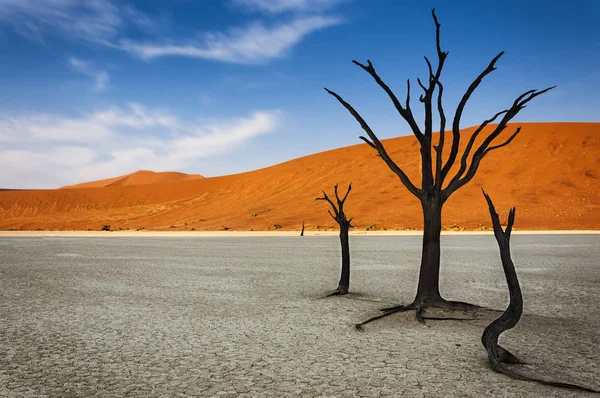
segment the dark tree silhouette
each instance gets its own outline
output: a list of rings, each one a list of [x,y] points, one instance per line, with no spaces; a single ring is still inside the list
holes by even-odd
[[[407,93],[405,103],[401,102],[376,72],[372,62],[368,60],[366,65],[356,61],[351,61],[367,72],[386,93],[400,115],[409,125],[420,146],[422,179],[420,187],[415,185],[396,162],[391,159],[384,146],[360,114],[338,94],[325,88],[327,92],[336,98],[358,122],[369,138],[363,136],[359,137],[377,151],[378,155],[399,178],[401,182],[421,203],[424,219],[424,228],[421,265],[417,291],[414,301],[410,304],[383,309],[384,314],[370,319],[356,326],[359,327],[369,322],[400,311],[416,310],[417,318],[422,321],[422,312],[426,307],[451,308],[473,307],[466,303],[444,300],[439,291],[440,253],[440,242],[442,207],[451,195],[472,180],[483,158],[491,152],[507,145],[520,133],[520,127],[507,139],[499,143],[494,143],[495,139],[507,128],[507,124],[534,98],[554,88],[550,87],[540,91],[530,90],[517,97],[511,106],[481,123],[469,139],[460,159],[460,166],[454,176],[449,175],[458,158],[461,135],[460,123],[463,112],[471,96],[485,77],[496,69],[495,65],[503,52],[494,57],[487,67],[475,79],[467,89],[459,103],[453,117],[451,146],[448,157],[444,160],[446,118],[442,103],[443,87],[440,77],[448,52],[442,51],[440,43],[440,26],[434,10],[432,14],[436,29],[436,45],[438,62],[435,68],[426,56],[425,59],[429,73],[427,85],[416,79],[423,92],[419,99],[424,106],[425,113],[424,130],[419,127],[413,115],[410,103],[410,80],[407,80]],[[436,106],[440,121],[439,138],[435,144],[432,138],[434,105]],[[479,135],[485,138],[475,145]],[[496,125],[490,125],[498,120]]]
[[[303,221],[302,224],[301,232],[300,236],[304,236],[305,225],[305,221]]]
[[[330,204],[333,210],[333,214],[330,209],[328,212],[335,221],[339,224],[340,230],[340,238],[342,253],[342,263],[341,276],[339,281],[338,288],[333,292],[326,296],[343,295],[348,294],[350,278],[350,261],[349,238],[349,228],[353,226],[351,224],[352,218],[347,219],[343,206],[352,188],[352,184],[350,183],[346,193],[343,198],[340,199],[338,192],[338,185],[334,185],[334,190],[337,206],[323,190],[323,197],[316,198],[316,200],[325,200]]]
[[[523,308],[523,300],[520,286],[510,252],[510,238],[515,218],[515,208],[510,208],[506,229],[502,229],[498,215],[489,196],[483,191],[484,196],[487,202],[493,226],[494,234],[499,246],[501,260],[509,292],[510,301],[508,306],[502,315],[485,328],[481,341],[487,352],[489,361],[493,370],[515,379],[535,382],[550,386],[594,392],[599,392],[592,389],[568,383],[558,382],[525,376],[507,367],[502,363],[511,363],[516,364],[521,363],[517,358],[498,344],[498,340],[501,333],[514,327],[520,320]]]

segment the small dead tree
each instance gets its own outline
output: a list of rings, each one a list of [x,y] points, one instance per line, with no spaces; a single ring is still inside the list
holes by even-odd
[[[340,240],[342,252],[342,263],[341,276],[339,281],[338,288],[333,292],[326,296],[343,295],[348,294],[350,278],[350,261],[349,238],[349,228],[353,226],[351,224],[352,218],[347,219],[343,206],[352,188],[352,184],[350,183],[346,193],[341,200],[338,194],[338,184],[334,185],[334,190],[337,206],[328,196],[324,190],[323,193],[323,197],[316,198],[316,200],[325,200],[330,204],[333,210],[333,214],[330,209],[328,212],[333,219],[339,224],[340,232]]]
[[[305,221],[303,221],[302,224],[301,233],[300,235],[301,237],[304,236],[305,226]]]
[[[502,315],[485,328],[481,340],[488,354],[488,359],[493,370],[515,379],[520,380],[531,381],[550,386],[594,392],[599,392],[588,388],[572,384],[540,379],[523,375],[505,366],[504,363],[518,364],[522,363],[512,354],[498,344],[498,340],[501,333],[514,327],[520,320],[523,308],[523,300],[520,286],[510,252],[510,238],[515,218],[515,207],[510,209],[506,228],[503,230],[497,213],[490,197],[483,191],[484,196],[487,202],[493,226],[494,234],[499,247],[501,260],[509,292],[510,301],[508,306]]]
[[[361,115],[338,94],[326,88],[327,92],[338,100],[357,121],[368,137],[360,136],[399,178],[408,191],[419,199],[422,207],[424,226],[421,262],[416,296],[411,304],[382,309],[384,315],[377,316],[357,325],[357,328],[372,321],[401,311],[416,310],[417,319],[423,321],[422,315],[424,308],[433,307],[450,309],[457,308],[474,307],[466,303],[446,300],[441,296],[439,289],[440,261],[440,240],[442,221],[442,208],[451,195],[471,181],[475,175],[483,158],[491,152],[510,144],[520,132],[520,127],[505,141],[495,144],[495,139],[507,128],[507,124],[533,99],[555,87],[550,87],[540,91],[530,90],[517,97],[511,106],[481,123],[470,137],[460,158],[459,153],[461,134],[460,124],[463,112],[471,96],[485,77],[496,69],[495,65],[504,52],[499,53],[469,86],[459,102],[453,117],[451,145],[448,157],[443,156],[446,139],[446,117],[442,102],[443,88],[440,78],[448,53],[440,48],[440,25],[433,8],[432,15],[436,29],[437,66],[433,66],[429,59],[425,57],[429,73],[428,80],[424,84],[420,79],[416,79],[423,92],[419,99],[425,110],[424,130],[420,128],[415,119],[411,107],[410,80],[407,80],[407,93],[405,103],[401,102],[390,88],[377,73],[371,61],[367,60],[366,65],[356,61],[351,61],[369,74],[388,96],[399,114],[408,124],[420,147],[421,165],[421,183],[419,188],[390,156],[382,143]],[[433,120],[434,106],[439,114],[439,138],[436,143],[433,138]],[[459,158],[460,164],[454,176],[449,173]],[[485,138],[476,145],[477,140],[480,135]]]

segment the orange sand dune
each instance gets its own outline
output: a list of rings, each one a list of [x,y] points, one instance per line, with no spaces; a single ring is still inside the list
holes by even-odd
[[[422,217],[419,202],[402,186],[398,179],[365,143],[315,154],[251,172],[221,177],[140,185],[111,186],[102,189],[92,188],[0,192],[0,229],[52,229],[97,230],[107,223],[113,228],[181,230],[186,229],[219,230],[225,227],[234,230],[299,229],[304,219],[308,230],[332,228],[336,225],[328,216],[326,203],[314,200],[324,189],[331,193],[334,183],[340,183],[344,188],[349,181],[353,181],[353,188],[346,205],[348,215],[353,217],[357,229],[389,229],[422,228]],[[443,226],[476,229],[490,225],[489,217],[481,191],[482,186],[491,195],[503,219],[512,205],[518,208],[515,228],[538,230],[600,229],[600,203],[598,178],[600,173],[600,123],[524,123],[522,132],[510,145],[493,152],[486,157],[473,181],[452,196],[444,207]],[[414,181],[420,186],[418,145],[413,136],[384,140],[389,153]],[[473,128],[464,129],[461,146],[465,145]],[[515,124],[505,131],[505,137],[514,132]]]
[[[201,175],[197,174],[188,174],[176,172],[155,172],[147,170],[139,170],[139,171],[129,174],[117,177],[95,181],[60,187],[59,189],[82,188],[92,188],[116,186],[121,186],[142,185],[169,182],[184,181],[205,178]]]

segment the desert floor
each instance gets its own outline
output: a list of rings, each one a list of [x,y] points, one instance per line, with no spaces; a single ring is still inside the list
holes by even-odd
[[[0,396],[229,396],[234,397],[291,396],[407,396],[411,397],[458,396],[566,397],[588,394],[511,380],[489,369],[480,337],[484,327],[499,313],[490,311],[457,314],[480,319],[464,321],[429,321],[427,327],[419,324],[411,313],[399,314],[366,326],[364,332],[355,331],[353,324],[378,313],[378,308],[409,301],[415,290],[421,243],[418,236],[351,236],[352,264],[351,296],[321,299],[338,284],[340,259],[338,237],[254,237],[194,238],[134,237],[124,238],[0,237]],[[600,388],[600,334],[600,235],[529,235],[521,234],[512,237],[513,256],[523,289],[525,311],[519,326],[503,335],[502,344],[529,364],[520,369],[530,374]],[[468,301],[499,310],[507,304],[507,292],[494,236],[442,236],[442,293],[446,298]]]

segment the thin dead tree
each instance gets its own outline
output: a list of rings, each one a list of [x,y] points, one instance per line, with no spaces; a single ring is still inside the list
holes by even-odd
[[[301,233],[300,235],[301,237],[304,236],[305,226],[305,221],[302,222]]]
[[[497,213],[490,197],[482,190],[487,203],[492,221],[494,234],[499,247],[501,260],[509,292],[509,305],[502,315],[485,328],[481,340],[488,354],[488,359],[493,370],[515,379],[520,380],[531,381],[550,386],[580,390],[591,392],[599,392],[592,389],[568,383],[551,381],[523,375],[507,367],[504,363],[518,364],[522,363],[512,354],[498,344],[500,334],[516,326],[521,317],[523,309],[523,300],[520,286],[510,252],[510,238],[515,218],[515,207],[510,209],[506,228],[503,230]]]
[[[373,148],[385,163],[399,178],[408,191],[419,199],[423,211],[424,227],[420,272],[416,296],[411,304],[381,309],[384,315],[379,315],[357,325],[359,329],[365,324],[397,312],[416,310],[417,320],[424,322],[422,314],[427,307],[435,307],[448,309],[474,307],[466,303],[446,300],[440,295],[439,286],[440,262],[440,242],[442,207],[451,195],[464,186],[474,177],[484,156],[511,143],[520,132],[520,127],[508,138],[499,143],[495,143],[495,139],[507,128],[507,124],[533,99],[555,87],[551,87],[541,90],[529,90],[517,97],[509,108],[497,113],[477,127],[469,139],[461,156],[459,158],[459,148],[461,137],[461,116],[471,96],[485,77],[496,69],[496,63],[505,52],[500,52],[474,80],[463,95],[455,111],[452,123],[450,151],[448,156],[443,156],[446,139],[446,117],[442,102],[443,88],[440,78],[448,53],[440,48],[440,25],[433,8],[432,15],[436,29],[437,66],[433,66],[429,59],[425,57],[429,73],[428,79],[425,85],[420,79],[416,79],[423,92],[419,98],[424,107],[425,112],[424,129],[420,128],[415,119],[411,107],[410,80],[407,80],[407,93],[404,105],[377,73],[371,61],[367,60],[366,65],[356,61],[351,61],[369,74],[387,95],[400,115],[408,124],[420,147],[422,179],[419,187],[412,181],[398,164],[390,157],[382,143],[362,116],[338,94],[326,88],[327,92],[338,100],[358,122],[367,135],[359,137]],[[434,142],[433,135],[433,121],[434,105],[439,115],[439,139]],[[461,164],[455,174],[451,177],[450,172],[458,159]]]
[[[350,261],[349,238],[349,228],[353,226],[351,224],[352,218],[347,219],[344,209],[344,204],[352,188],[352,184],[350,182],[346,194],[341,198],[338,196],[338,185],[334,185],[334,192],[337,203],[337,206],[328,196],[324,190],[323,193],[323,197],[316,198],[316,200],[325,200],[330,204],[333,210],[333,214],[330,209],[328,212],[333,219],[339,224],[340,232],[339,236],[341,245],[342,255],[342,264],[341,275],[337,289],[333,292],[327,295],[326,297],[337,295],[344,295],[348,293],[350,280]]]

